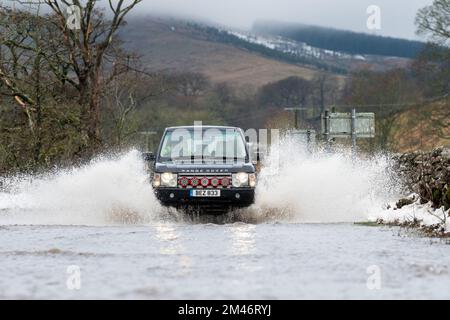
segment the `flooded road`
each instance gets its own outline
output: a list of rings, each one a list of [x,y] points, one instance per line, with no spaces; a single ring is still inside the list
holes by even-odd
[[[268,160],[258,177],[255,204],[239,216],[214,224],[214,220],[191,222],[181,214],[168,211],[156,201],[148,179],[148,171],[138,151],[131,151],[121,156],[101,157],[84,166],[57,170],[40,175],[0,177],[0,298],[94,299],[292,299],[315,298],[323,299],[436,298],[450,298],[450,246],[436,240],[398,234],[398,229],[354,225],[355,221],[368,221],[370,217],[377,217],[392,199],[399,199],[396,180],[391,174],[389,161],[383,156],[359,159],[344,153],[294,153],[295,145],[286,144]]]
[[[450,246],[441,241],[411,236],[396,228],[372,227],[349,223],[331,224],[271,223],[253,224],[237,223],[221,225],[164,222],[138,226],[0,226],[0,298],[93,299],[301,299],[309,298],[328,299],[399,299],[450,298],[449,282]]]

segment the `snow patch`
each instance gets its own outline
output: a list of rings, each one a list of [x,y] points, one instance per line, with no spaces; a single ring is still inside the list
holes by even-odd
[[[408,198],[413,199],[417,199],[411,205],[406,205],[399,209],[397,208],[396,204],[391,204],[384,210],[379,213],[370,215],[368,220],[373,222],[380,221],[387,224],[394,223],[402,224],[405,223],[419,223],[419,225],[425,227],[438,226],[442,227],[445,231],[450,231],[450,221],[448,218],[450,213],[450,209],[445,211],[444,207],[436,209],[432,207],[431,203],[421,204],[420,201],[419,196],[415,194],[411,194]]]

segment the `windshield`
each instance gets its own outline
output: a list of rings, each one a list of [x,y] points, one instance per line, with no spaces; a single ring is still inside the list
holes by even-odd
[[[174,161],[178,160],[189,161],[230,161],[245,160],[247,154],[243,137],[239,131],[235,129],[209,128],[194,128],[190,129],[182,128],[168,131],[164,137],[160,153],[160,161]]]

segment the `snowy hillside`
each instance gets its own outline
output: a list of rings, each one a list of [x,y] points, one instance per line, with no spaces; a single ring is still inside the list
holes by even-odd
[[[270,49],[279,51],[288,54],[300,57],[312,58],[325,60],[330,59],[353,59],[365,61],[366,57],[362,55],[352,55],[340,52],[313,47],[303,42],[299,42],[278,36],[265,36],[242,32],[240,31],[234,31],[222,30],[243,40],[248,41],[248,42],[264,46]]]

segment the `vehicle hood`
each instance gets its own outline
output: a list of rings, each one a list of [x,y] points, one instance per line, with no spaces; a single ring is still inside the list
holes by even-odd
[[[196,173],[232,173],[243,172],[252,173],[256,171],[252,163],[247,163],[221,164],[194,164],[190,163],[186,164],[170,163],[155,163],[155,172],[161,172],[184,173],[188,174],[191,173],[195,174]]]

